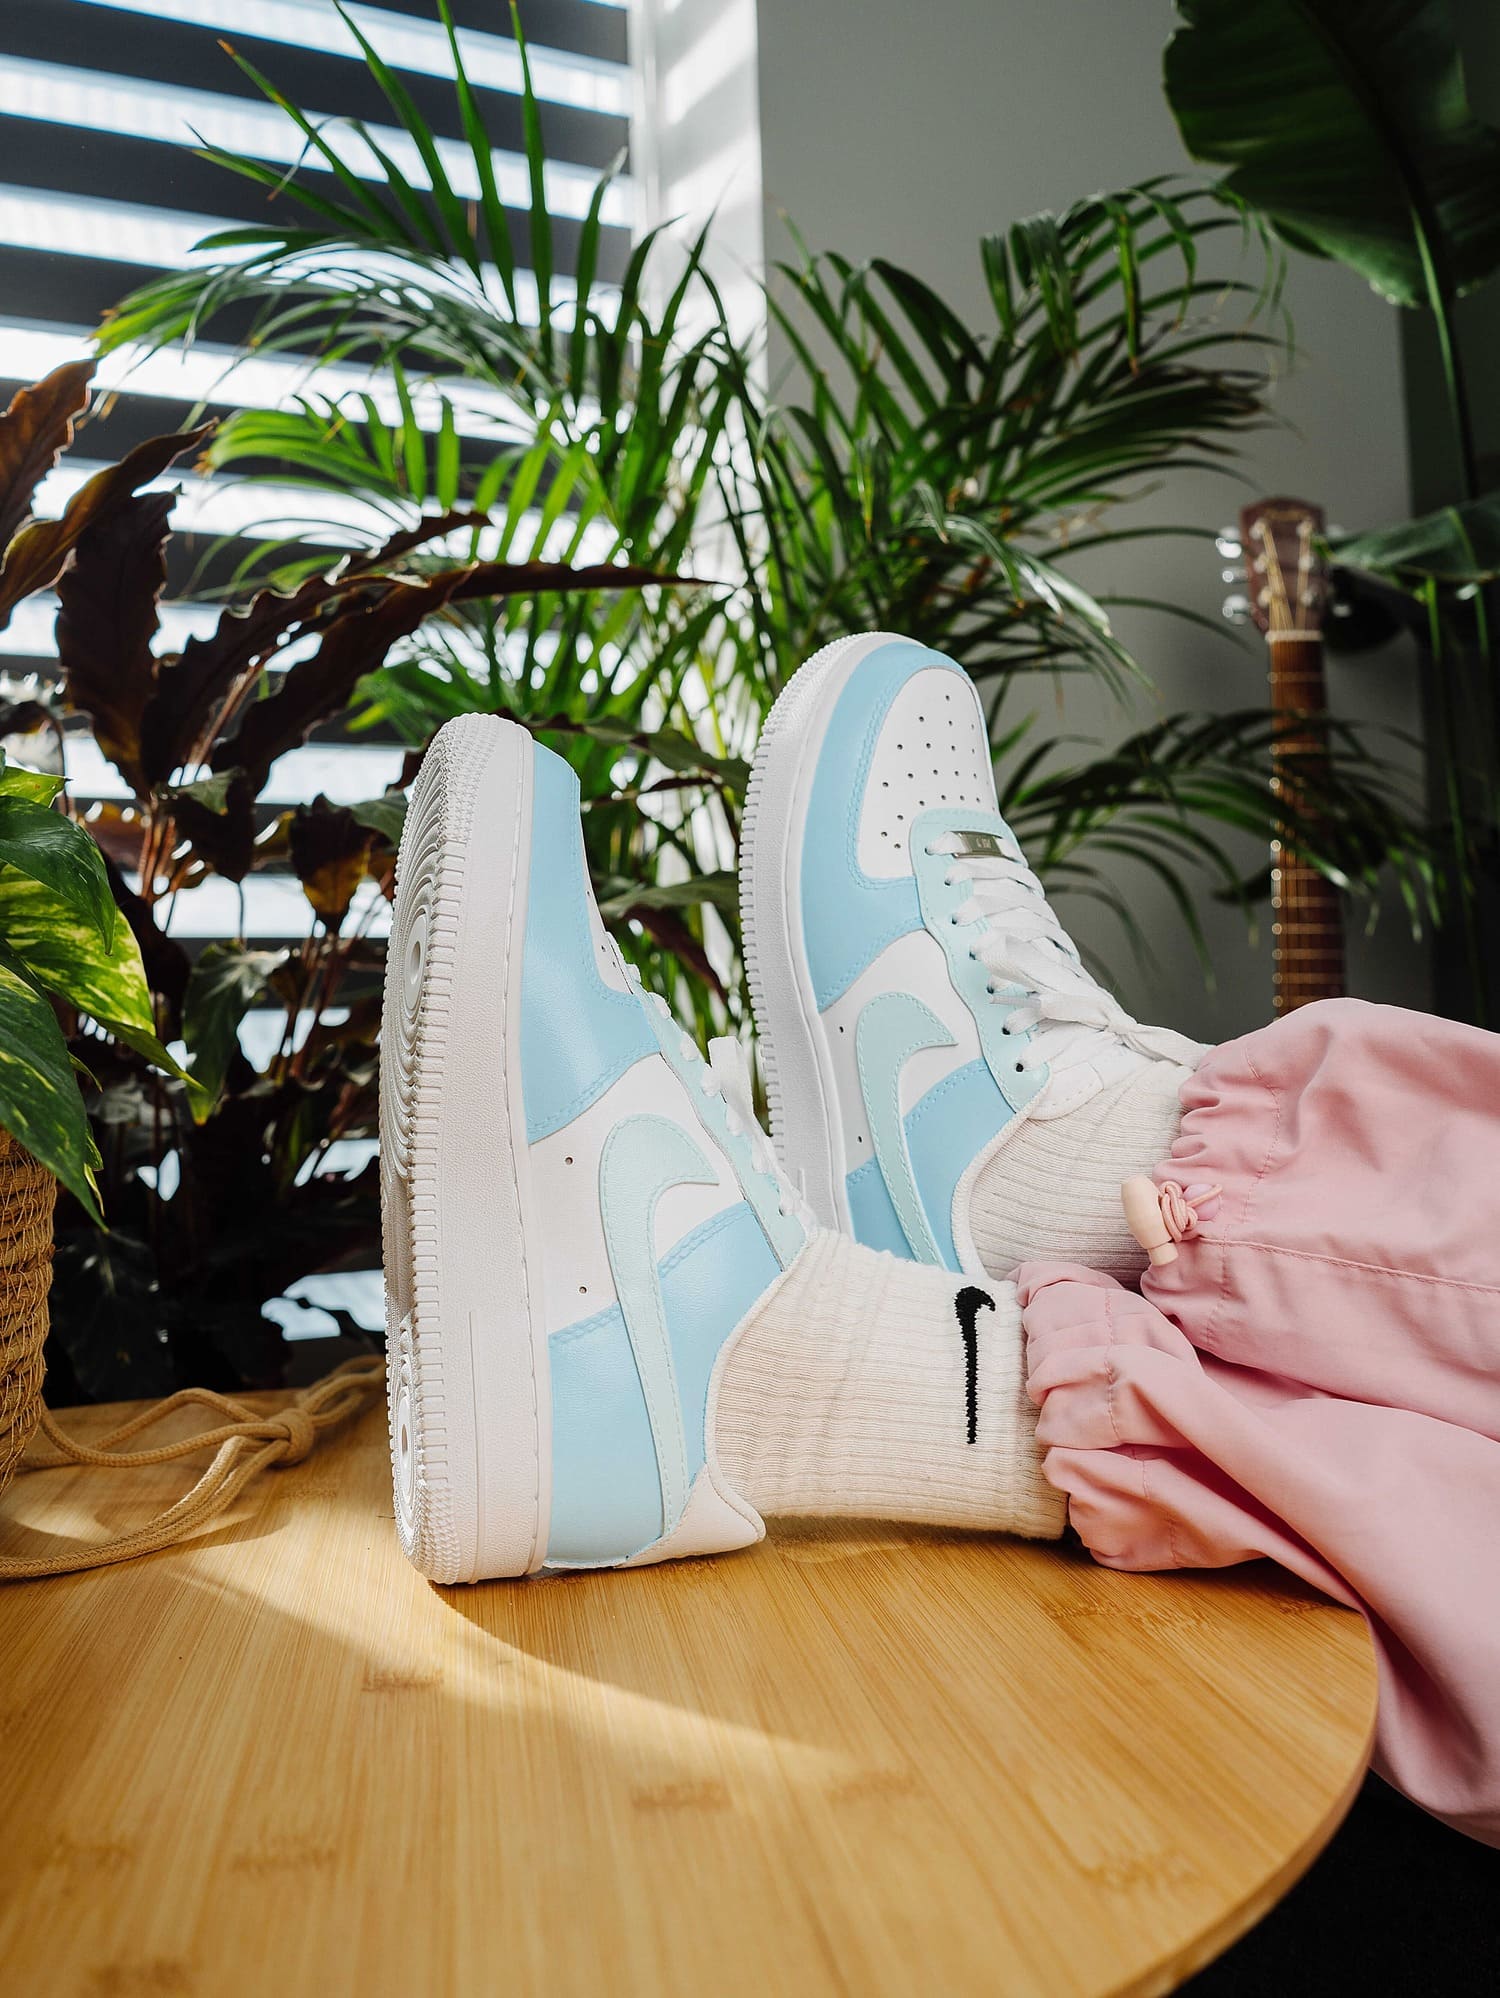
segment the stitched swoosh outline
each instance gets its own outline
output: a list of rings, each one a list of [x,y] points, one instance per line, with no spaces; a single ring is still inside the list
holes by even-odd
[[[719,1175],[699,1146],[681,1125],[663,1117],[643,1114],[623,1119],[609,1134],[599,1160],[599,1200],[609,1263],[646,1404],[657,1461],[663,1513],[662,1534],[670,1533],[685,1509],[689,1492],[685,1433],[655,1249],[654,1217],[661,1196],[675,1184],[715,1184]]]
[[[923,1049],[956,1045],[956,1038],[927,1006],[910,994],[891,992],[875,996],[861,1011],[856,1027],[856,1063],[875,1156],[905,1238],[916,1260],[940,1266],[944,1263],[924,1210],[913,1172],[899,1097],[900,1076],[908,1059]]]

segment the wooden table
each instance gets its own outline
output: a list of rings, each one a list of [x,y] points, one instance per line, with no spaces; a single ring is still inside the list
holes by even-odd
[[[193,1546],[112,1570],[0,1590],[0,1984],[9,1997],[520,1998],[520,1994],[1109,1994],[1165,1992],[1245,1930],[1301,1873],[1339,1822],[1364,1769],[1376,1686],[1363,1623],[1257,1571],[1192,1578],[1115,1576],[1071,1552],[886,1526],[793,1525],[751,1553],[643,1571],[437,1591],[406,1566],[393,1535],[383,1420],[377,1411],[298,1468],[268,1474],[224,1524]],[[114,1532],[187,1483],[182,1467],[151,1473],[56,1472],[21,1480],[5,1498],[4,1546],[36,1530]]]

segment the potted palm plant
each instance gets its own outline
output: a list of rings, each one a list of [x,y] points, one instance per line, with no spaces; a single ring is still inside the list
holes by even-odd
[[[747,1023],[733,865],[757,723],[801,658],[850,626],[895,628],[960,655],[985,688],[1003,808],[1050,887],[1105,901],[1144,950],[1134,908],[1109,871],[1121,860],[1163,883],[1200,946],[1193,877],[1250,902],[1230,841],[1273,828],[1267,713],[1154,716],[1107,754],[1081,756],[1027,700],[1040,675],[1091,674],[1124,698],[1149,684],[1072,564],[1163,530],[1118,515],[1132,493],[1187,466],[1230,465],[1243,435],[1267,419],[1262,363],[1279,266],[1273,253],[1238,276],[1243,214],[1196,186],[1154,181],[1020,221],[979,246],[989,303],[978,328],[907,270],[808,256],[770,281],[790,365],[770,390],[720,307],[701,254],[648,233],[609,282],[605,176],[577,230],[573,282],[555,284],[538,105],[524,89],[529,287],[450,7],[440,0],[466,157],[443,145],[350,16],[351,43],[425,167],[421,200],[394,168],[381,200],[365,201],[339,126],[319,122],[238,57],[308,150],[297,171],[209,145],[206,157],[266,190],[265,221],[204,241],[201,257],[123,300],[98,333],[103,351],[236,334],[257,354],[363,371],[362,389],[323,395],[315,378],[278,406],[229,415],[204,448],[211,471],[267,498],[257,556],[236,569],[218,629],[158,675],[158,714],[172,684],[216,692],[173,757],[108,719],[130,673],[105,649],[59,639],[67,686],[133,795],[117,847],[146,835],[141,894],[150,977],[212,1100],[196,1123],[168,1084],[140,1090],[133,1060],[110,1064],[105,1184],[115,1225],[106,1293],[93,1231],[63,1220],[58,1274],[79,1398],[158,1394],[186,1377],[228,1386],[269,1378],[282,1359],[279,1307],[307,1277],[372,1270],[377,1259],[373,1165],[336,1177],[326,1164],[335,1143],[372,1143],[379,946],[349,914],[348,882],[388,872],[402,795],[276,813],[263,793],[266,761],[317,721],[403,743],[408,778],[440,722],[468,709],[505,714],[565,753],[583,787],[585,842],[605,921],[643,975],[703,1037]],[[1347,886],[1370,889],[1390,861],[1420,907],[1425,852],[1383,767],[1347,732],[1331,756],[1319,862]],[[293,873],[315,907],[318,933],[291,959],[234,942],[188,958],[149,916],[209,871],[239,881],[254,867]],[[260,1068],[242,1058],[237,1028],[248,1007],[313,1021]],[[391,607],[431,605],[392,649],[359,608],[367,590]],[[294,626],[329,662],[265,672]],[[519,586],[451,589],[456,536],[468,561]],[[159,1194],[167,1154],[181,1163],[180,1197]],[[621,586],[686,572],[702,580],[663,590]],[[330,1303],[326,1312],[347,1341],[365,1329]]]

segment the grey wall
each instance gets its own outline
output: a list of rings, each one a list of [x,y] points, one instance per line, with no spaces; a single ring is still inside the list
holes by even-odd
[[[879,253],[911,267],[980,321],[985,298],[976,252],[980,236],[1030,212],[1187,164],[1160,89],[1160,49],[1173,21],[1168,0],[925,0],[759,0],[759,95],[768,256],[786,251],[778,213],[790,215],[813,247],[834,247],[855,258]],[[1399,327],[1394,313],[1344,270],[1298,257],[1288,287],[1299,353],[1275,394],[1281,427],[1253,441],[1242,465],[1251,491],[1298,493],[1327,505],[1331,520],[1351,530],[1399,519],[1408,509]],[[1108,917],[1069,907],[1074,931],[1108,961],[1128,1005],[1211,1039],[1243,1031],[1269,1015],[1270,938],[1249,942],[1237,911],[1208,909],[1218,985],[1208,992],[1179,921],[1162,895],[1137,877],[1127,884],[1154,937],[1155,966],[1139,967]],[[1250,706],[1264,697],[1264,657],[1258,641],[1217,640],[1179,621],[1122,612],[1119,631],[1156,679],[1162,709]],[[1164,541],[1135,556],[1134,571],[1093,569],[1082,579],[1215,614],[1224,591],[1208,544]],[[1330,670],[1334,710],[1415,731],[1419,712],[1410,658],[1399,648]],[[1366,997],[1422,1006],[1430,996],[1425,952],[1390,910],[1372,938],[1351,938],[1351,986]],[[1192,474],[1141,503],[1140,518],[1215,523],[1234,517],[1242,492],[1227,482]],[[1129,724],[1087,689],[1058,714],[1050,684],[1037,683],[1037,702],[1064,730],[1122,734]]]

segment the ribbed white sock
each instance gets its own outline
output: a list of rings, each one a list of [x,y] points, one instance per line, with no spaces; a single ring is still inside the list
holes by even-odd
[[[1035,1436],[1036,1411],[1026,1397],[1019,1306],[1011,1284],[984,1285],[870,1250],[834,1234],[819,1231],[725,1349],[710,1393],[718,1460],[734,1486],[761,1512],[890,1518],[1055,1537],[1065,1524],[1065,1501],[1043,1479]]]
[[[981,1154],[965,1177],[973,1183],[966,1209],[962,1182],[954,1205],[960,1255],[966,1252],[965,1232],[981,1266],[997,1279],[1009,1275],[1021,1261],[1042,1260],[1080,1263],[1134,1284],[1147,1260],[1126,1225],[1120,1198],[1121,1181],[1130,1175],[1150,1170],[1168,1156],[1180,1125],[1179,1091],[1191,1070],[1153,1060],[1101,1090],[1062,1116],[1046,1118],[1046,1091],[1036,1104],[1041,1116],[1027,1116],[1007,1127],[987,1154]]]

